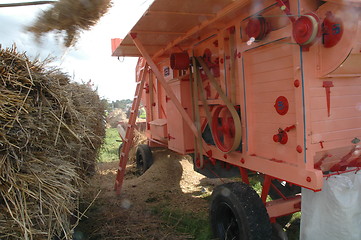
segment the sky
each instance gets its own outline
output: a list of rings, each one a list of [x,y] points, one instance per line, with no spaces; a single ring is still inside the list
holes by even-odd
[[[83,32],[75,47],[66,49],[53,33],[43,36],[41,43],[35,41],[34,37],[31,33],[24,31],[24,28],[33,22],[38,14],[49,6],[43,5],[20,7],[0,8],[0,43],[3,48],[10,47],[15,43],[18,51],[25,51],[30,58],[37,58],[44,59],[50,56],[56,58],[53,64],[69,74],[71,78],[78,82],[87,82],[91,79],[100,96],[110,101],[133,98],[135,89],[135,66],[138,58],[123,58],[111,57],[111,38],[124,38],[131,28],[137,21],[152,2],[151,0],[113,0],[113,6],[107,14],[89,31]],[[22,2],[21,0],[1,0],[2,3],[7,3]]]

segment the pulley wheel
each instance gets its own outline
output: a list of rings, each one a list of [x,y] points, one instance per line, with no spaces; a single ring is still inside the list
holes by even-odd
[[[311,14],[307,14],[300,17],[294,22],[293,27],[293,36],[296,42],[297,43],[302,46],[312,44],[316,38],[319,31],[319,23],[317,17],[317,16]]]
[[[212,120],[212,132],[214,141],[217,147],[223,152],[227,153],[235,149],[239,146],[241,136],[239,132],[236,131],[236,125],[241,123],[235,123],[234,118],[226,105],[220,105],[215,108],[213,113]]]

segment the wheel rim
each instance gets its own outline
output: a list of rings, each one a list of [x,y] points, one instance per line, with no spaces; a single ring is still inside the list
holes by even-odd
[[[242,232],[242,228],[240,228],[234,213],[229,205],[225,202],[221,202],[218,207],[216,211],[215,222],[216,220],[216,227],[218,235],[222,240],[242,240],[238,237],[243,235]]]
[[[214,140],[216,145],[221,151],[226,152],[230,152],[234,146],[235,138],[235,125],[234,120],[232,116],[226,106],[221,105],[216,108],[213,114],[212,123],[212,131],[214,138]]]

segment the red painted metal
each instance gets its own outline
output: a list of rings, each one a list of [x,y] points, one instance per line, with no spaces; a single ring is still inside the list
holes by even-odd
[[[313,14],[305,14],[297,19],[294,23],[293,26],[293,36],[296,42],[300,45],[304,46],[312,44],[315,41],[318,34],[320,30],[319,24],[319,20],[317,16]]]
[[[351,163],[347,164],[350,166],[348,167],[361,167],[361,156],[359,156],[359,157],[349,162]]]
[[[261,198],[263,203],[266,203],[267,198],[271,185],[271,183],[273,179],[272,177],[268,175],[264,175],[264,180],[262,189]]]
[[[131,39],[136,39],[137,37],[137,33],[132,33],[128,34],[133,38]]]
[[[358,148],[354,147],[353,147],[350,152],[349,152],[344,156],[341,158],[340,162],[339,162],[331,167],[330,171],[334,172],[339,171],[345,171],[347,168],[349,164],[348,165],[348,160],[352,157],[355,152],[355,151],[359,150]]]
[[[297,89],[300,85],[300,81],[298,79],[294,81],[294,85]]]
[[[295,197],[284,199],[282,198],[268,202],[266,204],[267,211],[271,219],[275,219],[275,218],[291,214],[297,212],[301,210],[301,197],[300,195],[296,195]]]
[[[219,63],[217,57],[213,62],[212,57],[212,53],[210,49],[208,47],[206,50],[205,48],[203,55],[203,59],[205,63],[210,70],[213,76],[215,77],[219,77],[220,75],[220,68]],[[208,78],[204,71],[200,73],[203,80],[208,79]]]
[[[244,167],[239,167],[240,172],[241,176],[243,182],[247,184],[250,184],[249,179],[249,178],[248,174],[247,169],[243,168]]]
[[[221,151],[226,152],[230,151],[232,147],[234,140],[235,134],[235,130],[234,121],[226,105],[220,105],[215,108],[215,109],[213,113],[212,122],[212,132],[214,135],[214,140],[217,146]]]
[[[211,96],[211,90],[209,82],[208,85],[205,86],[204,89],[206,93],[206,97],[208,100]]]
[[[259,15],[251,18],[249,20],[245,30],[248,37],[251,38],[253,37],[256,40],[261,40],[266,37],[266,35],[270,32],[271,28],[270,24],[267,22],[265,18]]]
[[[274,105],[275,108],[278,114],[283,115],[284,115],[288,112],[289,106],[289,104],[287,98],[283,96],[279,96],[276,100],[276,101]]]
[[[216,161],[218,161],[214,158],[211,158],[210,156],[209,160],[214,167],[216,165]]]
[[[327,179],[332,176],[340,175],[345,173],[354,172],[355,172],[355,174],[359,171],[361,170],[361,166],[359,167],[357,167],[355,168],[342,171],[338,171],[333,173],[328,174],[324,174],[324,176],[323,177]]]
[[[288,136],[286,132],[287,131],[285,131],[281,129],[279,129],[278,132],[278,134],[276,134],[273,136],[273,140],[274,142],[278,142],[282,144],[286,144],[288,140]]]
[[[321,169],[321,166],[326,158],[331,157],[333,156],[329,154],[326,154],[319,159],[321,160],[319,160],[314,164],[314,168],[317,169]]]
[[[112,53],[113,53],[122,41],[122,39],[118,38],[113,38],[115,39],[111,39],[111,45]]]
[[[330,118],[330,96],[331,92],[330,88],[334,86],[332,81],[324,81],[323,84],[324,89],[325,87],[326,93],[327,109],[328,115]]]
[[[134,29],[145,29],[132,36],[134,43],[129,36],[119,45],[118,53],[130,56],[144,56],[151,67],[151,76],[146,81],[153,84],[146,88],[148,105],[147,114],[150,109],[153,120],[166,119],[168,128],[163,125],[158,129],[147,123],[150,146],[161,145],[182,154],[170,146],[182,136],[185,142],[194,141],[194,136],[203,142],[203,147],[196,150],[198,156],[206,155],[205,163],[220,165],[226,169],[231,165],[240,167],[243,182],[248,182],[248,170],[266,174],[261,198],[266,203],[269,187],[275,188],[270,182],[273,177],[316,191],[321,191],[324,178],[322,171],[335,170],[342,174],[346,166],[361,167],[361,156],[349,156],[350,147],[358,144],[355,139],[361,138],[359,128],[360,114],[350,108],[350,102],[360,102],[360,94],[352,87],[360,85],[360,73],[357,69],[360,51],[359,40],[361,35],[359,17],[359,12],[348,16],[344,8],[354,8],[354,3],[349,4],[342,0],[330,1],[312,1],[308,0],[290,1],[275,0],[281,9],[290,18],[283,17],[276,5],[266,1],[256,5],[250,0],[238,0],[211,16],[194,21],[189,17],[184,19],[185,23],[178,21],[182,14],[174,14],[175,18],[163,19],[159,15],[151,24],[152,14],[145,16]],[[272,201],[266,204],[271,220],[300,210],[300,196],[290,200],[283,196],[279,201]],[[177,71],[170,71],[165,75],[158,72],[162,70],[179,64],[173,63],[170,54],[175,51],[187,51],[191,57],[202,58],[204,65],[195,64],[190,68],[188,61]],[[199,81],[198,91],[190,94],[194,97],[203,92],[206,96],[206,101],[193,100],[189,97],[183,100],[183,93],[191,93],[192,73],[190,69],[199,69],[204,81]],[[201,125],[203,134],[209,123],[204,113],[208,107],[213,115],[211,126],[213,137],[217,134],[216,145],[204,141],[195,126]],[[331,100],[336,107],[333,118],[327,118],[324,102],[319,101],[323,86],[326,90],[328,116],[330,116],[330,89],[334,85],[337,96]],[[240,106],[240,121],[236,125],[222,107],[229,98],[232,104]],[[241,127],[247,134],[242,135],[243,150],[237,148],[228,152],[228,146],[232,143],[235,127]],[[177,125],[170,127],[169,122],[177,122],[182,117],[191,130],[188,134],[180,131]],[[185,87],[178,91],[171,89],[171,84],[183,82],[186,75],[191,81],[185,83]],[[297,131],[289,133],[296,125],[277,130],[275,126],[283,126],[297,122]],[[321,25],[317,16],[306,12],[314,12],[323,19],[323,43],[321,39]],[[196,124],[192,111],[198,106],[200,119]],[[159,129],[165,138],[159,142],[154,136]],[[294,46],[294,40],[304,49],[310,48],[308,53],[300,52],[298,46]],[[248,46],[246,37],[255,37],[257,41]],[[214,85],[219,86],[225,97],[217,92]],[[217,0],[206,3],[213,6],[221,2]],[[195,149],[193,145],[186,148],[188,153]],[[178,24],[183,27],[184,34],[179,33]],[[210,87],[211,76],[214,76],[215,84]],[[210,70],[211,74],[205,74],[205,64]],[[176,1],[171,4],[180,4],[184,7],[189,5]],[[166,20],[166,24],[159,25],[159,19]],[[196,165],[201,168],[200,159],[196,158]],[[277,144],[269,143],[271,135]],[[329,159],[323,155],[332,153],[333,157]],[[183,106],[186,101],[191,102],[190,106]],[[342,21],[335,16],[345,16]],[[166,7],[164,3],[155,7]],[[176,116],[177,109],[181,114]],[[154,27],[154,33],[149,29]],[[167,100],[166,95],[172,98]]]
[[[323,36],[323,44],[325,48],[330,48],[336,45],[341,39],[343,35],[343,24],[341,19],[334,16],[332,12],[328,11],[322,25],[323,29],[322,28]]]
[[[290,8],[289,1],[287,0],[276,0],[276,1],[278,5],[281,9],[289,18],[292,23],[294,23],[296,20],[293,14],[291,13]]]
[[[126,166],[128,159],[130,149],[132,144],[134,132],[135,124],[137,117],[138,110],[139,108],[142,95],[145,82],[146,76],[147,71],[143,70],[141,74],[141,81],[137,83],[136,92],[135,96],[130,113],[130,115],[128,123],[128,129],[127,129],[123,143],[123,147],[121,149],[119,163],[119,167],[118,167],[114,189],[117,193],[118,194],[120,194],[124,178]]]
[[[187,52],[181,52],[179,53],[172,53],[170,56],[170,65],[172,69],[177,70],[187,70],[189,67],[190,63],[189,56]]]
[[[287,197],[274,185],[271,181],[271,186],[273,190],[277,192],[277,193],[282,199],[287,200]]]

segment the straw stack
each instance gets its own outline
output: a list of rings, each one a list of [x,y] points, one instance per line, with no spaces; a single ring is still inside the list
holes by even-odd
[[[38,39],[45,33],[53,31],[60,33],[65,30],[64,44],[68,47],[74,45],[80,32],[83,30],[88,30],[97,23],[102,16],[106,13],[111,6],[110,0],[59,0],[49,9],[43,12],[34,24],[27,29],[37,35]]]
[[[69,221],[71,215],[75,213],[77,198],[83,181],[94,166],[104,135],[104,107],[96,93],[87,86],[69,82],[68,76],[55,69],[46,69],[43,63],[29,60],[25,54],[16,53],[16,49],[0,49],[0,218],[0,239],[51,239],[55,236],[61,239],[70,239],[72,227]]]

